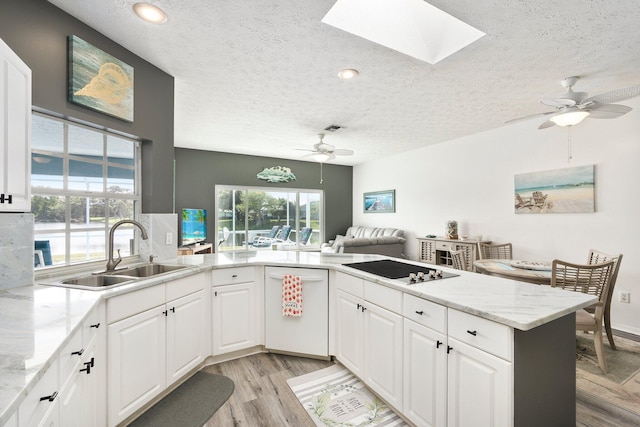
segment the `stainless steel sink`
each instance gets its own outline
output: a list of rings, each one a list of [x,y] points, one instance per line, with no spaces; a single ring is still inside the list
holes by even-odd
[[[154,264],[146,264],[144,265],[118,270],[110,274],[121,276],[127,276],[139,278],[144,277],[149,277],[157,275],[171,272],[183,269],[189,267],[185,265],[176,265]]]
[[[135,277],[108,275],[90,275],[64,280],[59,283],[62,285],[73,286],[87,288],[95,288],[106,287],[131,282],[135,280]]]

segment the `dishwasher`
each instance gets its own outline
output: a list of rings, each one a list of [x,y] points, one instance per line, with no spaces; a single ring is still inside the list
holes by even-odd
[[[328,301],[329,297],[328,276],[328,270],[319,269],[284,267],[265,267],[265,347],[269,350],[275,352],[292,353],[324,357],[328,357]],[[285,275],[300,276],[302,285],[302,313],[300,317],[284,316],[282,308],[282,283]]]

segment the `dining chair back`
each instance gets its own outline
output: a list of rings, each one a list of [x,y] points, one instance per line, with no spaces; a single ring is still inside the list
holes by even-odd
[[[604,311],[609,298],[609,288],[615,264],[613,260],[595,264],[577,264],[555,259],[552,263],[552,271],[551,286],[571,291],[580,292],[592,295],[598,298],[598,302],[594,305],[595,309],[594,314],[582,309],[576,312],[576,330],[583,331],[590,331],[594,333],[594,345],[600,368],[603,372],[607,374],[607,366],[604,353],[602,330]]]
[[[478,242],[478,251],[480,259],[513,259],[512,252],[512,243],[489,244],[489,243]]]
[[[604,309],[604,325],[606,334],[609,342],[612,349],[616,351],[616,347],[613,338],[610,319],[610,308],[614,289],[623,256],[622,254],[612,255],[597,250],[591,249],[588,255],[588,264],[596,264],[612,260],[614,261],[614,269],[610,279],[611,283],[608,290],[609,295],[607,301],[607,303]],[[585,309],[592,314],[595,310],[595,307],[589,307]]]
[[[452,266],[454,269],[461,270],[467,270],[465,258],[466,254],[463,250],[456,250],[450,249],[449,251],[452,262]]]

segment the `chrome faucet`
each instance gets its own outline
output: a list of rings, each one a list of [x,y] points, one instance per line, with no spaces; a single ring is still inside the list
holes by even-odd
[[[114,260],[113,255],[113,249],[114,233],[117,227],[123,224],[127,223],[132,224],[136,226],[140,229],[142,239],[146,241],[148,237],[145,229],[142,224],[136,221],[132,220],[121,220],[113,225],[110,230],[109,234],[108,247],[108,259],[106,267],[106,272],[111,272],[115,271],[116,266],[122,261],[120,254],[120,250],[118,248],[118,258]]]

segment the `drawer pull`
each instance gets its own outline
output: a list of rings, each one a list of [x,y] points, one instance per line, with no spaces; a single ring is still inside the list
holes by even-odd
[[[474,330],[474,331],[467,330],[467,333],[474,336],[477,336],[477,331]]]
[[[52,402],[53,402],[57,396],[58,394],[58,392],[57,391],[52,394],[48,396],[41,397],[40,400],[41,401],[49,400],[47,401]]]
[[[168,310],[166,310],[161,313],[164,315],[166,316],[164,317],[168,316]]]
[[[94,324],[90,325],[90,328],[96,328],[96,329],[100,327],[100,323],[96,323],[98,324]]]
[[[171,312],[175,313],[175,307],[173,307],[169,310],[171,310]]]
[[[72,352],[71,355],[76,355],[80,356],[84,353],[84,349],[80,349],[80,350]]]
[[[436,346],[437,349],[444,343],[442,342],[438,340],[437,339]]]
[[[415,313],[422,316],[423,314],[424,316],[424,311],[415,311]]]
[[[238,275],[237,274],[233,274],[232,277],[233,279],[234,277],[234,279],[238,277]]]
[[[88,361],[87,363],[84,363],[85,367],[84,369],[80,369],[79,372],[86,372],[86,373],[88,376],[91,372],[91,365]]]
[[[447,346],[447,354],[449,354],[452,349],[453,351],[453,347],[449,346]]]

